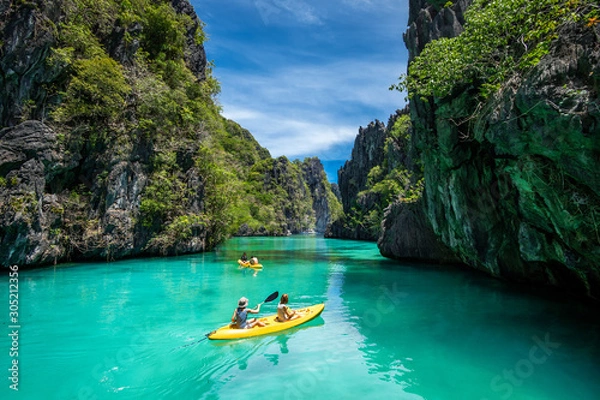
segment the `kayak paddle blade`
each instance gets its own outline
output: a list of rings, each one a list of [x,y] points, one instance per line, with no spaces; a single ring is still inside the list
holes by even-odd
[[[278,297],[279,295],[278,291],[275,291],[275,292],[268,296],[264,301],[264,303],[272,301]]]

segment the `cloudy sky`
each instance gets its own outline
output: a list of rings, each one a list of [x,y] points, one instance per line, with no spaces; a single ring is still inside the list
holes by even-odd
[[[316,156],[336,170],[343,160],[350,159],[352,146],[359,128],[376,119],[386,122],[390,115],[405,105],[404,94],[387,89],[406,69],[407,52],[402,39],[408,19],[408,0],[190,0],[197,14],[206,24],[205,30],[209,38],[205,46],[208,59],[214,62],[214,74],[221,84],[220,102],[225,117],[232,119],[250,131],[262,146],[267,148],[274,158],[285,154],[290,160]]]

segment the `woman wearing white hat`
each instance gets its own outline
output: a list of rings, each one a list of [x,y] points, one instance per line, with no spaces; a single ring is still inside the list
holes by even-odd
[[[232,322],[235,327],[239,329],[249,329],[257,326],[262,327],[266,325],[255,318],[248,320],[247,317],[248,313],[255,314],[259,312],[261,304],[258,304],[255,309],[247,309],[248,299],[244,297],[241,297],[238,303],[238,307],[234,311],[232,318]]]

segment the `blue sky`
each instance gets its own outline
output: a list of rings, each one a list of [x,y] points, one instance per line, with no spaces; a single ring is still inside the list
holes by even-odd
[[[376,119],[386,122],[390,115],[405,105],[404,94],[387,89],[406,69],[407,51],[402,40],[408,18],[408,0],[190,0],[197,14],[206,24],[205,30],[209,38],[205,45],[208,59],[214,62],[213,74],[221,82],[221,93],[218,98],[225,117],[232,119],[250,131],[262,146],[267,148],[273,157],[284,155],[291,160],[317,155],[323,162],[350,159],[353,143],[359,128]]]

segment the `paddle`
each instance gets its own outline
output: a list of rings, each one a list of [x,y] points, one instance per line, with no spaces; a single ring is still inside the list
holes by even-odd
[[[275,299],[279,296],[279,292],[277,290],[270,295],[261,303],[260,303],[261,305],[267,302],[273,301]]]
[[[279,295],[279,291],[275,291],[266,298],[263,302],[259,303],[261,305],[268,302],[275,300]],[[204,341],[202,340],[206,340],[212,331],[206,334],[205,333],[205,337],[197,341],[178,347],[179,348],[187,347],[198,343]]]

